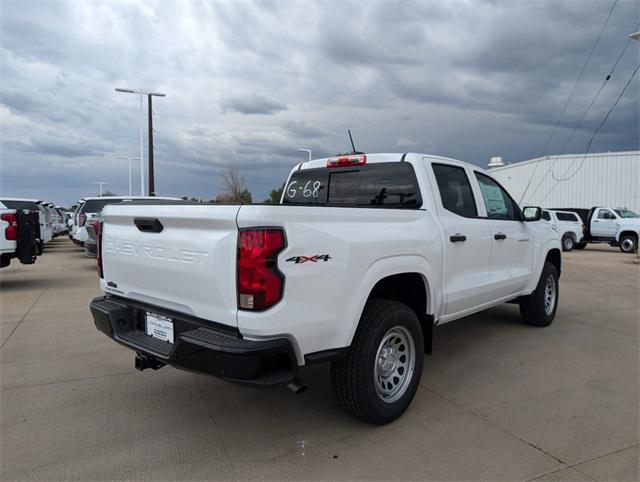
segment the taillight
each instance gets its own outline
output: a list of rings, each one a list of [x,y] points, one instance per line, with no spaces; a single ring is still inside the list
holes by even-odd
[[[277,256],[285,247],[284,231],[277,228],[253,228],[239,231],[237,254],[237,274],[238,308],[257,311],[266,309],[274,305],[282,298],[284,281],[284,277],[277,267]]]
[[[85,213],[81,213],[80,215],[79,213],[79,225],[80,227],[84,226],[86,221],[87,217]]]
[[[17,231],[18,227],[17,220],[17,213],[6,213],[1,215],[1,219],[9,223],[9,224],[5,229],[5,239],[9,241],[17,241]]]
[[[366,164],[367,156],[363,154],[361,155],[341,156],[328,159],[327,164],[327,168],[340,167],[360,166]]]
[[[102,251],[102,241],[103,221],[98,221],[93,223],[93,227],[95,231],[96,239],[97,262],[97,266],[99,277],[103,279]]]

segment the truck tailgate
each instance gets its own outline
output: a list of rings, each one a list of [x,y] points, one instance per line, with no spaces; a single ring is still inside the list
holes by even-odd
[[[114,204],[106,207],[103,212],[104,222],[102,237],[102,258],[104,278],[101,282],[103,291],[170,310],[235,327],[237,326],[236,275],[237,214],[240,206],[190,205],[124,205]]]

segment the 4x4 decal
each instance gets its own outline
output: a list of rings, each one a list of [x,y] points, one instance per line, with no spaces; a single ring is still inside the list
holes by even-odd
[[[309,262],[317,263],[315,262],[321,261],[326,262],[332,259],[327,253],[323,255],[305,256],[295,256],[287,259],[286,262],[294,262],[295,264],[299,264]]]

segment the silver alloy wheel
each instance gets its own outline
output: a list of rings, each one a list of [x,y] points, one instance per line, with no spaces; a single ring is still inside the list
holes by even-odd
[[[568,250],[572,248],[573,246],[573,240],[570,238],[565,238],[564,242],[564,246],[565,250]]]
[[[544,292],[544,306],[546,315],[551,315],[555,306],[556,296],[556,283],[555,279],[552,274],[549,274],[546,281]]]
[[[629,252],[633,252],[635,248],[633,238],[629,237],[625,237],[627,238],[624,238],[621,244],[621,247],[623,251],[629,253]]]
[[[404,327],[398,325],[388,330],[381,340],[375,359],[374,372],[374,381],[378,397],[384,402],[393,403],[403,396],[411,381],[415,366],[415,346],[412,334]]]

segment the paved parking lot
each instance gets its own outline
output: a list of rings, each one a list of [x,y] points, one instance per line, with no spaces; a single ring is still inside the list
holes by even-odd
[[[298,397],[285,390],[261,391],[239,387],[212,378],[169,368],[138,373],[133,366],[133,354],[96,331],[88,309],[89,299],[99,294],[95,264],[65,238],[54,240],[34,266],[14,265],[0,272],[1,314],[0,334],[1,430],[1,479],[364,479],[639,480],[639,305],[640,267],[619,251],[600,247],[566,254],[558,315],[552,327],[541,329],[522,325],[516,305],[507,305],[437,328],[434,355],[427,359],[421,387],[412,406],[399,421],[384,427],[372,427],[344,415],[332,395],[327,366],[308,367],[300,374],[310,389]]]

